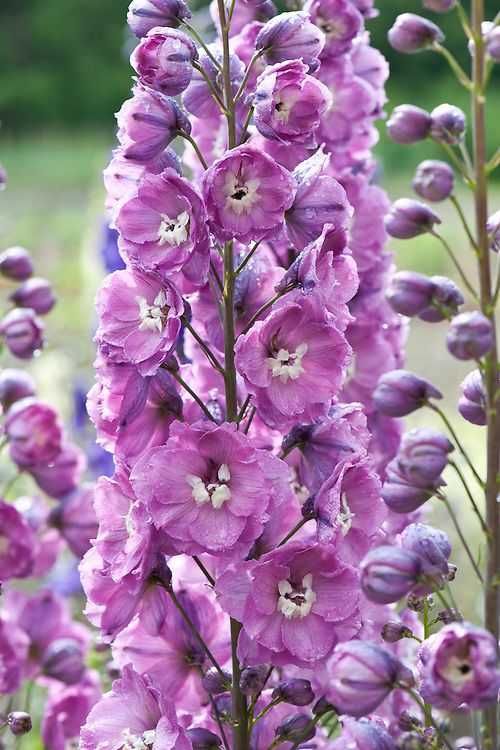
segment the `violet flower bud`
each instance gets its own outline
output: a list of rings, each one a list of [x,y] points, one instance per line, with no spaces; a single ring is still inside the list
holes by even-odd
[[[0,255],[0,274],[9,279],[16,281],[24,281],[32,275],[33,271],[33,265],[31,256],[25,248],[16,246],[4,250]]]
[[[488,28],[484,36],[486,54],[495,62],[500,62],[500,25],[491,23]]]
[[[422,726],[421,720],[417,717],[404,710],[399,714],[398,719],[398,726],[401,730],[406,731],[410,731],[415,728]]]
[[[495,252],[500,252],[500,210],[498,210],[488,218],[487,225],[487,230],[489,238],[489,245],[491,250]]]
[[[177,28],[183,20],[191,18],[191,14],[187,5],[183,0],[132,0],[129,7],[127,17],[127,21],[130,28],[135,35],[140,38],[146,36],[149,31],[156,27],[170,27]]]
[[[4,427],[6,436],[9,442],[11,459],[23,469],[31,469],[42,463],[49,463],[54,460],[61,450],[62,428],[57,413],[48,405],[33,398],[24,398],[14,403],[7,412]]]
[[[315,724],[307,714],[294,714],[289,716],[276,727],[275,732],[276,738],[278,738],[283,742],[291,742],[295,744],[301,744],[310,740],[315,736],[316,730]]]
[[[193,750],[218,750],[222,744],[220,738],[215,734],[209,730],[202,727],[193,727],[185,731],[191,743]]]
[[[463,622],[463,616],[458,610],[454,609],[444,609],[437,613],[436,618],[435,617],[436,622],[441,622],[445,624],[450,624],[456,622]]]
[[[414,683],[413,673],[388,651],[374,643],[353,640],[341,643],[335,649],[329,664],[329,668],[331,677],[326,696],[335,707],[338,713],[358,717],[364,716],[375,710],[396,686],[412,687]]]
[[[81,679],[85,671],[84,656],[80,643],[71,638],[58,638],[49,645],[44,654],[42,662],[42,671],[47,676],[60,681],[68,685],[72,685],[78,683]]]
[[[438,26],[424,17],[411,13],[403,13],[397,17],[395,22],[388,33],[388,38],[389,42],[393,48],[402,53],[414,53],[419,52],[431,46],[436,42],[440,43],[445,39],[444,34]]]
[[[434,291],[429,306],[422,310],[418,315],[419,318],[427,322],[439,322],[448,318],[457,313],[459,308],[465,301],[462,293],[455,283],[450,278],[439,276],[432,276],[430,279],[434,286]]]
[[[493,343],[493,330],[491,322],[488,318],[478,311],[472,311],[459,314],[452,319],[446,340],[447,347],[452,355],[461,360],[479,359],[491,350]]]
[[[418,595],[412,592],[408,596],[406,601],[406,605],[409,610],[416,612],[423,612],[426,604],[431,609],[434,605],[433,598],[430,596],[424,596]]]
[[[56,302],[56,298],[53,292],[50,282],[45,279],[32,277],[26,281],[10,295],[9,299],[18,307],[33,309],[38,315],[44,315],[51,311]]]
[[[32,721],[31,716],[29,713],[22,711],[13,711],[8,714],[7,721],[9,728],[13,735],[18,736],[26,734],[30,732],[32,728]]]
[[[245,667],[241,672],[239,685],[243,694],[249,697],[253,697],[258,694],[263,690],[269,670],[269,665],[257,665],[259,666]]]
[[[415,176],[412,183],[413,188],[418,195],[426,200],[433,202],[437,202],[445,200],[452,194],[454,186],[454,174],[453,170],[446,162],[435,160],[427,160],[420,163],[417,168]]]
[[[412,144],[425,139],[430,134],[431,122],[431,117],[429,113],[420,107],[408,104],[396,106],[387,122],[387,131],[392,140],[402,145]]]
[[[153,28],[134,50],[131,56],[131,64],[143,83],[167,95],[174,96],[183,92],[190,83],[193,71],[193,62],[199,57],[195,44],[184,32],[170,28]]]
[[[385,623],[381,631],[381,636],[383,640],[390,643],[394,643],[406,638],[410,638],[414,635],[411,629],[399,622],[391,621]]]
[[[321,30],[314,24],[310,20],[309,14],[303,11],[296,11],[282,13],[269,20],[260,31],[255,42],[256,51],[263,50],[268,64],[273,64],[289,60],[302,59],[312,72],[318,68],[319,64],[318,58],[325,44],[325,37]]]
[[[0,372],[0,403],[5,413],[12,404],[24,398],[34,396],[36,392],[36,386],[34,381],[27,371],[7,368]]]
[[[224,670],[222,676],[218,670],[213,667],[206,671],[202,678],[202,685],[207,692],[213,695],[219,694],[227,691],[231,688],[232,677],[230,673]]]
[[[451,145],[457,145],[462,141],[465,134],[466,126],[466,118],[464,112],[454,105],[443,103],[435,108],[431,113],[431,137],[438,141]]]
[[[44,326],[42,321],[37,317],[35,311],[29,308],[15,308],[8,313],[0,322],[0,334],[4,339],[5,343],[12,355],[20,359],[29,359],[33,357],[36,351],[42,348],[44,343],[43,332],[44,334]]]
[[[400,271],[393,275],[386,293],[386,297],[393,309],[400,314],[410,317],[417,315],[422,311],[428,307],[431,302],[434,289],[434,284],[427,276],[413,271]]]
[[[404,464],[405,475],[419,486],[424,487],[438,479],[448,462],[448,454],[454,451],[454,447],[445,434],[431,428],[416,428],[403,435],[398,456],[399,462]]]
[[[423,6],[428,9],[438,13],[445,13],[449,11],[454,8],[456,4],[456,0],[423,0]]]
[[[415,479],[411,473],[412,465],[407,466],[404,460],[398,454],[388,465],[386,471],[386,478],[382,490],[382,497],[389,508],[396,513],[410,513],[416,510],[435,494],[437,489],[445,483],[439,475],[436,479],[419,480],[418,475]]]
[[[379,604],[386,604],[395,602],[408,594],[416,585],[421,574],[422,564],[418,555],[412,551],[389,545],[384,545],[374,548],[367,553],[361,563],[361,587],[365,595],[369,600]]]
[[[448,537],[445,532],[422,523],[414,523],[406,527],[401,536],[401,543],[402,549],[418,556],[420,563],[420,582],[413,592],[420,595],[431,593],[434,588],[443,586],[446,581],[448,574],[448,562],[451,551],[451,545]]]
[[[441,220],[437,214],[427,205],[415,200],[403,198],[394,202],[385,218],[385,226],[387,231],[392,237],[400,239],[409,239],[433,230],[434,224],[440,224]]]
[[[455,750],[478,750],[474,738],[467,736],[463,737],[459,738],[455,741],[454,746]]]
[[[312,710],[315,716],[321,716],[327,713],[331,712],[335,710],[332,704],[323,696],[315,703]]]
[[[458,403],[458,409],[463,418],[474,424],[482,426],[486,425],[487,421],[486,409],[487,407],[487,398],[481,374],[479,370],[474,370],[465,377],[460,386],[462,393]]]
[[[386,373],[381,376],[373,393],[373,400],[376,407],[383,415],[394,417],[403,417],[424,406],[430,398],[442,399],[442,393],[426,380],[408,371],[402,370],[394,370]]]
[[[309,680],[297,678],[293,678],[282,682],[275,688],[272,694],[272,700],[285,702],[297,706],[306,706],[314,700],[314,694]]]

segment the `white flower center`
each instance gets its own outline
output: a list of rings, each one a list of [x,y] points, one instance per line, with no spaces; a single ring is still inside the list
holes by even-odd
[[[342,536],[346,536],[351,529],[353,520],[356,514],[352,513],[349,507],[347,500],[346,493],[341,493],[341,508],[337,516],[337,521],[341,529]]]
[[[307,574],[302,580],[302,584],[299,588],[294,588],[288,579],[281,580],[278,585],[279,597],[277,604],[277,610],[283,614],[287,619],[296,618],[303,618],[309,614],[316,599],[316,595],[312,588],[312,574]]]
[[[147,730],[139,736],[134,734],[127,728],[122,731],[122,734],[124,742],[121,750],[148,750],[154,745],[156,730]]]
[[[260,180],[256,178],[250,180],[244,181],[237,175],[233,173],[229,173],[226,178],[225,189],[226,197],[226,206],[231,210],[238,215],[248,212],[256,201],[259,199],[258,188],[260,184]]]
[[[159,245],[168,244],[172,246],[177,246],[186,241],[189,235],[189,227],[190,217],[188,212],[184,211],[175,218],[171,218],[164,214],[161,215],[161,221],[158,232]]]
[[[440,670],[443,676],[455,686],[459,688],[469,681],[474,678],[474,672],[467,658],[456,655],[450,658],[444,669]]]
[[[165,292],[161,290],[154,300],[153,304],[150,305],[144,297],[136,297],[139,308],[139,315],[140,321],[139,330],[147,330],[162,333],[168,309]]]
[[[199,476],[189,474],[185,478],[192,489],[192,496],[196,503],[200,505],[205,503],[210,502],[215,509],[220,509],[225,502],[231,499],[231,492],[228,483],[231,478],[229,467],[223,463],[219,468],[217,474],[218,481],[206,484]]]
[[[303,343],[298,346],[294,352],[290,352],[285,349],[280,349],[274,356],[266,358],[266,362],[271,370],[273,377],[279,377],[285,384],[289,379],[296,380],[304,371],[302,364],[302,360],[308,349],[307,344]]]

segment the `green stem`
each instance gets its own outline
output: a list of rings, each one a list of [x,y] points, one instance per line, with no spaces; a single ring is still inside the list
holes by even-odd
[[[469,78],[452,53],[448,49],[437,42],[435,42],[431,48],[445,58],[460,84],[470,91],[472,88],[472,82]]]
[[[453,750],[453,748],[447,737],[443,733],[440,728],[435,722],[433,718],[431,712],[430,720],[433,727],[437,732],[439,736],[449,750]],[[422,700],[414,690],[405,687],[405,691],[411,696],[414,701],[420,708],[423,714],[425,715],[425,706]]]
[[[425,405],[439,415],[441,419],[447,428],[456,446],[463,457],[481,488],[484,489],[485,484],[476,470],[473,463],[467,453],[450,421],[444,412],[432,402],[429,402]]]
[[[207,579],[211,586],[215,586],[215,580],[208,570],[199,558],[195,555],[193,555],[193,560]]]
[[[252,317],[248,323],[240,333],[239,336],[244,335],[251,329],[255,322],[259,319],[261,315],[269,309],[283,296],[294,288],[296,288],[293,286],[277,293],[260,307]]]
[[[195,140],[187,133],[182,131],[178,131],[178,135],[188,142],[194,150],[204,170],[208,169],[208,165],[204,157]]]
[[[476,243],[473,236],[464,213],[459,201],[456,196],[452,194],[450,197],[450,200],[454,206],[456,210],[471,245],[473,249],[477,252],[477,248]]]
[[[447,509],[453,524],[469,559],[473,569],[481,584],[484,584],[484,580],[480,570],[475,560],[471,550],[461,528],[457,518],[449,501],[446,497],[443,497],[443,501]]]
[[[209,420],[215,423],[216,421],[206,406],[198,395],[179,374],[178,372],[170,369],[168,371],[171,375],[179,384],[193,399],[198,405],[205,415]]]
[[[235,273],[236,277],[246,266],[251,259],[263,240],[260,240],[254,244],[254,245],[246,255],[236,269]]]
[[[423,602],[423,611],[422,615],[424,636],[424,641],[430,636],[431,632],[429,617],[429,605],[428,598],[425,598]],[[432,722],[432,711],[431,707],[428,703],[424,702],[424,708],[425,726],[427,727],[431,726]]]
[[[224,103],[220,97],[218,92],[213,83],[201,65],[193,63],[193,67],[201,74],[207,85],[222,114],[225,115],[226,111]]]
[[[455,462],[450,460],[449,463],[453,468],[456,472],[464,488],[475,513],[478,519],[482,529],[487,536],[489,533],[488,529],[481,513],[474,498],[463,473],[460,468]]]
[[[196,29],[188,22],[184,20],[182,24],[189,32],[193,37],[200,45],[216,68],[219,72],[221,70],[221,66],[219,62],[213,54],[205,43],[203,39]]]
[[[208,345],[204,341],[194,328],[186,317],[182,316],[181,321],[196,341],[205,355],[212,365],[220,374],[224,376],[225,372],[224,368]]]
[[[242,81],[234,98],[234,103],[238,102],[243,94],[253,67],[260,57],[264,54],[264,50],[257,50],[253,55],[247,67]]]
[[[475,301],[478,301],[478,295],[476,291],[468,280],[466,275],[455,255],[449,244],[444,237],[434,230],[429,233],[437,238],[441,242],[457,271],[463,283]]]

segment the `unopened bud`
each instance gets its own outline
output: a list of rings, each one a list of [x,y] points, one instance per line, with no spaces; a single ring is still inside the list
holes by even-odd
[[[309,680],[296,678],[281,682],[275,689],[272,694],[272,700],[285,702],[297,706],[303,706],[307,705],[313,701],[314,695]]]
[[[382,627],[381,636],[385,642],[393,643],[405,638],[409,638],[413,637],[413,632],[409,628],[398,622],[389,621]]]
[[[13,711],[7,715],[7,723],[11,732],[16,736],[24,735],[30,732],[32,728],[32,721],[31,716],[29,713],[22,711]]]
[[[222,674],[212,666],[204,675],[202,679],[202,685],[208,693],[215,695],[230,690],[232,677],[230,673],[224,670],[223,669]]]

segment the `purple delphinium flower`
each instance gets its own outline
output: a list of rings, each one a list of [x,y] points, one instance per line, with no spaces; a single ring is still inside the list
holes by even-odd
[[[191,14],[186,3],[182,0],[132,0],[129,7],[127,17],[127,21],[130,28],[137,37],[144,37],[152,28],[160,26],[177,28],[184,19],[189,19]]]
[[[94,494],[94,486],[90,484],[79,487],[61,499],[59,505],[53,508],[50,517],[51,524],[56,528],[67,543],[70,549],[76,557],[81,558],[91,546],[90,540],[95,538],[98,526],[93,504]]]
[[[421,575],[422,563],[418,555],[414,552],[394,546],[383,545],[374,548],[367,553],[361,564],[361,586],[366,597],[377,604],[386,604],[395,602],[408,594],[416,585]]]
[[[66,750],[68,743],[79,739],[80,729],[84,724],[91,708],[99,700],[100,694],[98,684],[97,675],[88,673],[82,682],[68,687],[52,689],[49,693],[44,709],[41,730],[44,746],[49,750]]]
[[[419,585],[414,588],[412,592],[419,596],[432,593],[435,588],[443,585],[448,579],[449,569],[448,562],[451,551],[451,544],[445,532],[422,523],[414,523],[406,527],[401,536],[401,544],[402,548],[415,554],[420,558],[421,569]]]
[[[309,14],[303,11],[282,13],[268,21],[260,31],[255,42],[257,50],[263,50],[267,63],[272,64],[282,62],[287,60],[300,59],[313,71],[319,66],[318,58],[324,47],[325,37],[319,28],[311,22]]]
[[[182,299],[174,286],[166,280],[163,281],[152,275],[124,270],[115,272],[107,276],[98,294],[96,303],[100,318],[100,323],[96,333],[96,339],[103,353],[113,361],[135,364],[142,375],[153,375],[174,347],[181,327],[180,318],[184,311]]]
[[[442,394],[429,382],[405,370],[393,370],[381,376],[373,395],[375,404],[382,414],[394,417],[400,417],[405,416],[422,407],[429,398],[442,399]]]
[[[446,339],[447,348],[453,356],[461,360],[479,359],[489,352],[493,345],[493,327],[491,321],[484,315],[478,311],[471,311],[462,313],[454,317],[451,322]]]
[[[468,421],[477,425],[484,426],[487,421],[486,411],[487,407],[487,399],[481,372],[478,370],[474,370],[465,377],[460,386],[461,394],[458,404],[458,409],[461,415]]]
[[[354,39],[358,34],[362,26],[362,16],[349,0],[308,0],[303,9],[310,14],[311,19],[319,28],[324,33],[325,39],[324,47],[321,53],[321,60],[338,57],[348,52]]]
[[[411,144],[424,139],[429,135],[432,121],[430,114],[426,111],[413,105],[405,104],[395,108],[387,122],[387,128],[389,136],[397,143],[402,144]]]
[[[318,547],[294,543],[289,543],[243,566],[226,571],[218,580],[216,588],[221,605],[230,615],[242,622],[245,635],[265,650],[266,659],[275,664],[300,664],[312,663],[327,656],[339,641],[353,636],[359,627],[358,614],[359,589],[355,569],[339,560],[333,547],[328,545]]]
[[[264,321],[256,322],[247,334],[240,336],[236,345],[236,367],[244,379],[249,392],[255,395],[257,408],[260,416],[268,425],[286,428],[299,420],[308,421],[325,414],[332,399],[338,391],[342,382],[350,351],[345,338],[335,327],[333,317],[325,313],[314,298],[310,296],[294,302],[285,300],[274,309]]]
[[[58,415],[52,407],[34,398],[24,398],[14,403],[9,409],[4,423],[5,433],[9,443],[11,459],[19,466],[24,469],[30,469],[40,464],[48,464],[56,458],[61,450],[62,434],[62,427]]]
[[[342,731],[340,737],[330,744],[331,750],[362,750],[396,750],[396,743],[387,730],[383,722],[376,719],[364,719],[354,720],[353,718],[345,716],[342,720]]]
[[[487,631],[468,623],[452,623],[444,627],[425,641],[420,650],[420,672],[421,682],[420,691],[423,699],[433,706],[447,710],[456,710],[464,703],[470,710],[482,709],[496,701],[500,683],[500,672],[497,661],[497,651],[494,637]]]
[[[32,528],[22,515],[12,506],[0,500],[0,580],[4,582],[12,578],[25,578],[32,574],[37,546],[36,537]]]
[[[20,359],[31,359],[37,351],[43,347],[44,343],[44,327],[43,323],[37,316],[34,310],[27,308],[16,308],[9,311],[0,322],[0,334],[12,355]]]
[[[290,173],[274,161],[271,157],[249,145],[244,145],[232,150],[212,165],[205,173],[203,179],[203,191],[211,229],[217,238],[222,241],[234,239],[247,243],[252,240],[258,241],[280,230],[282,226],[285,212],[291,206],[295,193],[295,185]]]
[[[186,89],[190,82],[193,71],[192,63],[197,57],[197,50],[192,40],[184,32],[169,28],[161,28],[155,27],[149,31],[147,35],[134,50],[131,57],[131,64],[138,74],[143,83],[167,95],[174,96],[179,94]]]
[[[434,160],[425,160],[419,164],[414,178],[412,184],[414,190],[421,197],[432,202],[445,200],[452,194],[454,185],[454,173],[452,168],[445,162]]]

